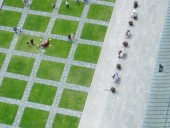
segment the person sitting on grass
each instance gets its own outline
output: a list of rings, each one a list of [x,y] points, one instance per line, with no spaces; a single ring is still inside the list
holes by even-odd
[[[40,48],[45,48],[52,45],[49,44],[50,39],[49,39],[47,41],[46,39],[43,43],[42,42],[40,46],[42,47]]]

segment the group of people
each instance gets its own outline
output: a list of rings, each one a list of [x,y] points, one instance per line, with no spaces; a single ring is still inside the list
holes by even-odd
[[[37,45],[35,44],[33,39],[31,39],[30,42],[27,42],[28,47],[34,46],[39,49],[39,48],[43,49],[49,47],[47,46],[52,46],[50,44],[50,40],[52,39],[48,39],[43,42],[39,45]]]
[[[138,7],[138,3],[139,2],[135,1],[134,2],[133,8],[134,8],[130,17],[130,18],[134,18],[132,19],[137,20],[138,18],[138,16],[136,12],[136,8]],[[119,59],[124,57],[125,53],[125,52],[124,48],[122,49],[118,52],[118,57]],[[120,74],[116,73],[112,76],[114,82],[117,83],[118,83],[119,79],[119,75]],[[126,31],[124,36],[126,37],[124,38],[129,38],[130,36],[130,30],[128,30]],[[123,43],[124,47],[125,47],[127,47],[128,43],[129,42],[125,41]],[[130,21],[128,22],[130,26],[133,26],[133,21]]]

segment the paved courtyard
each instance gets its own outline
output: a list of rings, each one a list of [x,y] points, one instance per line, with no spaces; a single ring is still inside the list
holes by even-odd
[[[129,27],[128,22],[130,19],[131,12],[133,11],[133,0],[118,0],[115,5],[113,14],[110,22],[109,29],[107,33],[97,67],[95,72],[94,77],[89,93],[88,97],[80,123],[79,128],[140,128],[142,124],[147,96],[147,92],[149,88],[151,83],[151,79],[153,71],[155,64],[157,52],[159,45],[159,40],[161,33],[166,10],[167,6],[167,0],[162,1],[156,0],[152,1],[144,0],[139,0],[139,8],[135,9],[140,19],[134,22],[134,27]],[[130,46],[124,50],[128,55],[123,59],[118,59],[118,51],[123,48],[122,43],[125,39],[123,36],[127,29],[131,30],[132,36],[128,41]],[[111,77],[115,72],[119,72],[121,80],[119,84],[115,84]],[[103,89],[110,89],[110,87],[115,85],[117,92],[114,94]],[[122,71],[117,71],[115,66],[119,62],[122,66]]]

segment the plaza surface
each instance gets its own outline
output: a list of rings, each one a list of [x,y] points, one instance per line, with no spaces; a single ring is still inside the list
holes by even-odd
[[[147,0],[138,0],[139,4],[139,8],[135,9],[138,15],[138,20],[133,22],[135,26],[131,27],[127,24],[130,19],[131,12],[133,11],[133,0],[118,0],[114,6],[114,10],[107,34],[104,43],[98,64],[95,71],[94,77],[89,93],[80,123],[78,128],[141,128],[144,115],[145,108],[147,97],[147,92],[149,89],[151,83],[151,79],[156,60],[157,51],[159,46],[159,41],[162,29],[166,11],[167,7],[167,0],[160,1],[158,0],[149,1]],[[129,41],[129,47],[124,49],[127,55],[124,59],[118,59],[118,51],[123,48],[122,43],[125,40]],[[119,84],[114,83],[111,77],[115,72],[119,73],[121,80]],[[124,34],[128,28],[131,31],[132,35],[131,39],[125,39]],[[116,87],[117,92],[114,94],[104,89],[110,89],[112,85]],[[116,64],[119,63],[123,66],[121,71],[116,71]]]

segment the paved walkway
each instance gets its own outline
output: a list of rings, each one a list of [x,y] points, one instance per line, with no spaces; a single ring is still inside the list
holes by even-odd
[[[96,68],[94,77],[89,93],[80,123],[78,128],[140,128],[142,125],[143,116],[147,97],[147,92],[150,86],[151,82],[151,77],[153,72],[153,68],[155,64],[156,55],[159,44],[159,39],[161,32],[165,15],[167,0],[159,1],[161,0],[155,0],[151,1],[145,0],[139,0],[139,8],[136,10],[139,16],[139,20],[134,22],[134,27],[129,27],[128,24],[129,18],[132,11],[133,3],[134,0],[117,0],[115,6],[114,11],[104,43],[97,67]],[[118,50],[122,49],[122,42],[125,40],[123,36],[127,29],[131,29],[132,37],[126,41],[129,41],[130,46],[124,50],[128,55],[123,59],[118,59]],[[119,72],[121,80],[119,85],[114,83],[111,77],[115,72]],[[117,92],[114,94],[103,89],[110,89],[110,87],[115,85]],[[117,71],[115,65],[119,62],[122,66],[122,71]]]
[[[15,48],[19,35],[15,34],[12,41],[9,49],[1,48],[0,47],[0,52],[5,53],[6,55],[4,62],[0,71],[0,85],[1,85],[3,78],[6,77],[14,78],[28,81],[24,94],[21,100],[17,100],[3,97],[0,97],[0,102],[3,102],[13,104],[17,104],[19,107],[15,120],[12,126],[7,125],[3,124],[0,124],[0,128],[15,128],[19,127],[19,124],[21,120],[25,107],[37,108],[38,109],[45,110],[50,112],[46,125],[46,128],[51,128],[56,113],[58,113],[79,117],[81,117],[82,113],[83,112],[77,111],[75,111],[68,109],[59,108],[58,105],[64,88],[70,89],[87,92],[89,91],[89,87],[79,86],[81,85],[70,84],[66,83],[67,78],[71,65],[75,65],[80,66],[87,67],[95,69],[96,68],[96,64],[74,61],[73,59],[78,43],[73,43],[73,44],[70,51],[68,59],[54,57],[50,57],[45,55],[43,55],[43,51],[39,51],[39,53],[37,54],[29,53],[15,50]],[[86,17],[89,7],[92,2],[88,4],[86,4],[81,17],[80,18],[71,16],[67,16],[59,15],[58,12],[59,7],[61,3],[61,0],[57,0],[57,1],[56,5],[59,6],[55,8],[52,13],[43,12],[30,10],[27,7],[23,8],[19,8],[6,6],[2,5],[2,10],[7,10],[21,12],[22,14],[18,26],[22,28],[23,25],[28,14],[32,14],[45,16],[50,17],[50,21],[48,25],[47,29],[44,33],[42,32],[38,32],[26,30],[23,30],[23,33],[30,35],[45,37],[42,39],[52,38],[54,39],[67,40],[67,37],[65,36],[58,35],[54,34],[50,34],[56,18],[68,19],[70,20],[79,21],[79,25],[77,31],[75,35],[76,37],[79,41],[81,43],[99,46],[102,47],[102,42],[91,41],[87,40],[80,39],[80,35],[84,24],[86,22],[104,25],[107,26],[110,24],[107,22],[102,21],[87,19]],[[45,105],[31,102],[27,101],[33,84],[35,82],[53,86],[57,86],[57,92],[54,99],[52,106]],[[36,74],[38,70],[41,60],[47,60],[55,62],[61,62],[65,63],[65,67],[60,81],[58,82],[50,80],[40,79],[42,78],[36,78]],[[12,56],[12,55],[16,55],[35,58],[35,62],[30,76],[25,76],[17,74],[6,72],[9,63]],[[109,2],[99,1],[94,1],[94,3],[105,5],[114,6],[114,4]],[[0,26],[0,30],[13,32],[12,28],[10,27]]]

